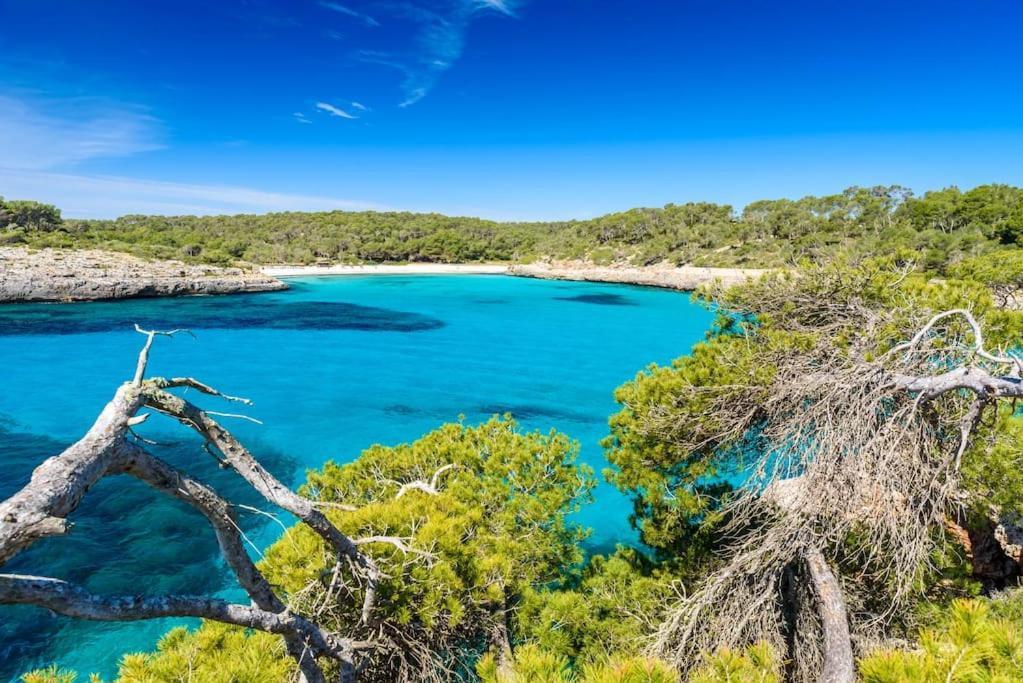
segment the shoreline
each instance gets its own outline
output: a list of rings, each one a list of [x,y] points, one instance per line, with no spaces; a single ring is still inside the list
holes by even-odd
[[[77,250],[48,248],[35,250],[22,247],[0,247],[0,304],[117,300],[156,297],[237,294],[287,290],[287,284],[259,272],[236,267],[190,264],[174,260],[145,259],[128,254],[94,249]]]
[[[330,276],[359,275],[390,275],[459,274],[508,274],[510,265],[506,264],[456,264],[434,263],[413,263],[409,264],[379,265],[366,264],[362,265],[300,266],[262,266],[258,269],[264,274],[273,277]]]
[[[144,259],[126,254],[96,250],[29,249],[0,247],[0,303],[88,301],[170,296],[209,295],[279,291],[289,286],[279,278],[357,276],[502,275],[531,278],[645,286],[689,292],[716,280],[729,287],[768,272],[762,269],[679,267],[664,264],[645,266],[616,265],[602,266],[582,261],[561,261],[524,264],[508,263],[421,263],[395,264],[279,265],[255,266],[251,269],[192,264],[171,260]]]
[[[648,266],[600,266],[574,261],[515,265],[509,268],[510,275],[543,279],[596,282],[645,286],[691,292],[704,285],[718,281],[727,286],[739,284],[768,273],[770,269],[719,268],[704,267],[658,265]]]
[[[272,277],[338,276],[355,275],[412,275],[475,274],[504,275],[540,279],[578,281],[646,286],[685,291],[692,291],[705,284],[720,280],[725,285],[738,284],[766,273],[768,269],[718,268],[684,266],[599,266],[582,262],[570,261],[566,262],[523,264],[461,264],[423,263],[379,265],[285,266],[262,266],[260,272]]]

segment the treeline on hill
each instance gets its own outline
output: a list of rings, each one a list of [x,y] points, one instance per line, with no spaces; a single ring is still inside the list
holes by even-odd
[[[721,314],[708,339],[667,366],[650,366],[615,392],[620,405],[603,445],[612,468],[603,475],[632,499],[643,546],[583,559],[586,532],[571,514],[589,499],[595,476],[575,461],[577,447],[563,434],[523,433],[506,417],[475,426],[447,424],[408,446],[370,448],[357,461],[312,472],[302,493],[320,502],[336,525],[355,538],[399,537],[404,545],[365,545],[384,573],[373,619],[359,621],[362,586],[337,587],[331,552],[309,528],[296,525],[268,550],[260,567],[298,613],[314,614],[332,633],[380,645],[359,662],[359,682],[480,680],[486,683],[656,683],[750,681],[978,682],[1023,680],[1023,595],[1016,590],[1023,564],[1016,535],[1023,510],[1023,424],[1014,407],[1022,364],[998,349],[1020,348],[1023,313],[1000,306],[993,291],[1004,284],[997,268],[969,267],[958,278],[936,279],[912,264],[890,258],[836,263],[771,276],[731,289],[707,288],[699,299]],[[278,637],[208,622],[196,630],[176,629],[162,640],[157,651],[124,658],[118,679],[126,683],[185,680],[275,682],[292,678],[296,668]],[[842,591],[841,619],[822,602],[820,576],[834,573],[830,589]],[[843,638],[850,656],[848,675],[825,675]],[[25,677],[30,682],[67,680],[54,669]]]
[[[922,263],[936,271],[964,257],[1023,242],[1023,189],[1002,185],[985,185],[965,192],[953,187],[916,196],[900,186],[849,189],[838,195],[752,202],[738,213],[731,206],[708,203],[670,204],[660,209],[634,209],[589,220],[527,223],[501,223],[475,218],[392,212],[293,212],[258,215],[195,217],[126,216],[113,220],[62,220],[52,207],[37,204],[45,219],[25,214],[30,202],[7,202],[7,213],[0,207],[0,244],[81,248],[94,247],[154,257],[213,263],[420,262],[526,261],[542,258],[587,259],[599,263],[626,261],[640,265],[665,262],[677,265],[779,267],[803,261],[823,262],[840,254],[859,256],[909,250],[921,255]]]

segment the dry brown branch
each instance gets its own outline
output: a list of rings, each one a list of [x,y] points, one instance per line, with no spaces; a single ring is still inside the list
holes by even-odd
[[[914,594],[913,581],[930,561],[937,532],[960,503],[959,465],[985,412],[999,400],[1023,397],[1019,358],[985,350],[981,327],[970,312],[956,308],[923,320],[910,340],[875,358],[870,348],[836,347],[824,342],[804,354],[780,352],[766,361],[778,369],[768,387],[682,387],[679,402],[698,396],[709,403],[712,431],[695,431],[673,422],[671,409],[653,415],[647,429],[688,452],[717,443],[735,443],[752,433],[756,451],[749,479],[724,508],[729,521],[724,532],[731,544],[724,564],[670,611],[651,649],[687,670],[699,661],[699,653],[766,640],[782,652],[793,639],[810,649],[798,654],[796,678],[803,680],[852,681],[850,627],[863,638],[888,624]],[[835,318],[864,331],[863,339],[879,339],[886,317],[838,294],[834,299],[796,304],[790,328],[822,331],[817,339],[827,339]],[[856,584],[874,592],[876,611],[861,610],[851,622],[833,569],[839,562],[856,567]],[[792,614],[793,604],[784,594],[784,579],[801,565],[807,569],[803,579],[813,587],[808,603],[816,613],[811,619]]]

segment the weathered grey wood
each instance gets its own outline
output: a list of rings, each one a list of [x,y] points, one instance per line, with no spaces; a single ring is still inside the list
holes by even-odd
[[[145,405],[172,415],[201,434],[222,452],[228,461],[265,499],[294,514],[318,532],[338,554],[362,569],[370,586],[362,617],[368,621],[374,587],[380,575],[375,565],[307,499],[297,495],[272,476],[233,436],[197,407],[164,390],[182,386],[228,400],[249,403],[246,399],[228,396],[192,378],[144,379],[154,336],[176,333],[135,329],[146,336],[132,380],[120,387],[85,436],[58,455],[47,459],[35,470],[28,485],[0,504],[0,566],[42,537],[64,534],[71,528],[66,518],[77,508],[90,488],[103,477],[120,474],[132,476],[186,503],[205,516],[215,532],[222,555],[252,601],[251,607],[202,596],[173,595],[154,597],[94,595],[81,587],[53,578],[0,574],[0,602],[38,605],[72,617],[96,620],[139,620],[173,616],[199,617],[282,635],[305,683],[326,683],[316,657],[328,657],[339,662],[343,671],[354,672],[354,652],[374,648],[372,643],[356,643],[327,632],[309,619],[291,612],[250,558],[230,505],[211,488],[151,454],[129,439],[131,427],[147,418],[136,414]]]
[[[221,453],[229,466],[242,477],[269,502],[295,515],[325,540],[340,558],[348,558],[364,571],[367,581],[367,589],[362,611],[362,622],[369,623],[377,583],[381,576],[380,571],[368,556],[361,552],[351,539],[339,531],[319,509],[308,499],[298,495],[262,466],[256,458],[231,434],[205,412],[184,399],[161,389],[155,383],[145,388],[144,405],[173,417],[199,433]]]
[[[237,577],[241,585],[259,608],[274,612],[281,612],[286,608],[248,555],[243,538],[229,504],[207,486],[172,467],[167,463],[132,444],[130,453],[121,466],[124,472],[146,483],[156,489],[188,504],[205,516],[214,529],[222,555]]]
[[[817,599],[817,609],[823,633],[823,665],[819,679],[819,683],[855,683],[855,667],[845,599],[841,584],[827,562],[819,548],[810,546],[803,552]]]
[[[197,617],[282,635],[298,635],[315,654],[346,660],[351,660],[354,648],[350,641],[325,632],[302,616],[289,612],[276,613],[203,596],[175,595],[148,597],[134,595],[98,596],[77,585],[53,578],[6,574],[0,574],[0,603],[38,605],[63,615],[81,619],[100,621],[134,621],[170,617]]]
[[[922,377],[895,375],[894,379],[896,386],[912,393],[920,393],[925,400],[933,399],[950,391],[961,389],[969,390],[978,396],[986,398],[1023,398],[1023,380],[1014,376],[995,376],[978,367],[961,367],[939,375]]]
[[[30,482],[19,491],[0,504],[0,566],[22,550],[41,538],[66,533],[68,526],[66,518],[78,505],[87,491],[111,469],[119,464],[128,453],[128,444],[124,437],[128,429],[128,421],[142,404],[138,388],[124,384],[115,394],[85,436],[58,455],[45,460],[32,474]]]

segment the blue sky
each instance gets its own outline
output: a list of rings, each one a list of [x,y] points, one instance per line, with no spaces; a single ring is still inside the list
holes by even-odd
[[[853,184],[899,183],[921,190],[955,184],[965,187],[987,182],[1023,183],[1023,5],[1016,0],[945,2],[676,0],[671,2],[551,0],[175,0],[0,0],[0,195],[54,201],[70,216],[112,216],[128,213],[205,213],[344,208],[408,209],[509,219],[583,218],[625,208],[705,199],[740,206],[756,199],[833,192]]]

